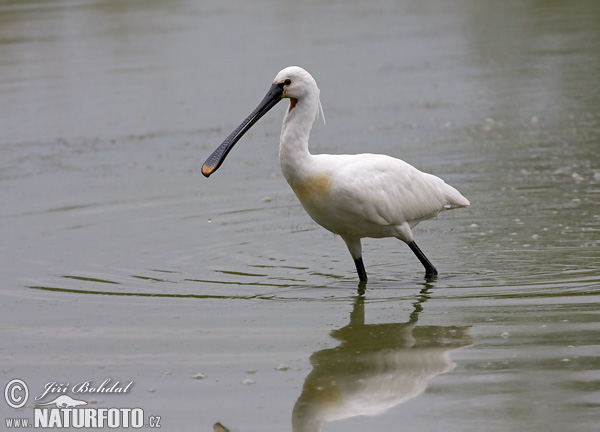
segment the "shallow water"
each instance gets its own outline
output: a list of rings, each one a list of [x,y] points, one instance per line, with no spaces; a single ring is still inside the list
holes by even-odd
[[[2,418],[33,418],[34,399],[48,382],[135,381],[128,394],[70,394],[97,407],[142,407],[146,416],[161,416],[162,430],[209,430],[217,421],[234,431],[283,430],[305,431],[414,430],[486,430],[593,431],[600,420],[600,271],[600,86],[600,3],[457,1],[442,2],[325,3],[149,1],[0,2],[0,216],[2,288],[0,292],[2,386],[17,377],[30,387],[29,403],[17,410],[0,402]],[[370,281],[360,296],[354,266],[342,241],[310,221],[288,187],[278,168],[277,143],[284,106],[276,107],[245,136],[216,175],[207,180],[199,173],[203,160],[261,99],[278,70],[292,63],[306,67],[319,82],[327,123],[317,122],[311,135],[311,151],[325,153],[379,152],[401,158],[457,187],[473,203],[470,208],[446,212],[414,229],[419,245],[441,272],[437,280],[426,284],[420,264],[405,245],[391,239],[364,241],[364,257]]]

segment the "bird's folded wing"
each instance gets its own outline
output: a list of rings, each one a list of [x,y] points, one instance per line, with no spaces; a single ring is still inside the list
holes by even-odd
[[[341,197],[345,211],[360,214],[371,222],[380,225],[400,225],[406,222],[414,226],[420,221],[434,217],[441,211],[448,208],[465,206],[470,203],[455,189],[436,176],[422,172],[403,161],[388,156],[363,154],[347,160],[345,166],[338,170],[333,183],[337,196]]]

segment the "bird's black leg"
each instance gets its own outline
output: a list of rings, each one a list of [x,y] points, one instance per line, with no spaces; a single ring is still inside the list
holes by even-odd
[[[354,260],[359,278],[360,281],[365,282],[367,281],[367,276],[365,268],[363,262],[362,257],[359,258]]]
[[[413,252],[424,266],[426,271],[425,275],[427,279],[431,279],[437,276],[438,274],[437,270],[434,266],[420,249],[414,241],[407,244]]]

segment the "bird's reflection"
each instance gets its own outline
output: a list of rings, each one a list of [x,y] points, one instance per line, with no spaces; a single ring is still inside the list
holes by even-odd
[[[302,392],[295,405],[292,418],[293,432],[318,432],[323,423],[363,415],[377,415],[422,393],[431,378],[454,369],[455,364],[448,358],[451,351],[471,344],[470,327],[444,326],[417,326],[419,315],[423,309],[423,304],[428,298],[428,285],[422,289],[407,323],[365,324],[364,297],[357,296],[348,326],[332,331],[331,336],[341,342],[338,347],[315,352],[310,359],[313,369],[306,378]]]

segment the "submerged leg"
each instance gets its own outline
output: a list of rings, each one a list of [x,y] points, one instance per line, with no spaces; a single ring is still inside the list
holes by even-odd
[[[426,271],[425,276],[429,279],[433,278],[438,275],[437,269],[434,266],[420,249],[414,241],[411,241],[408,245],[413,252],[424,266]]]
[[[360,238],[356,238],[342,237],[346,244],[355,263],[356,268],[360,281],[365,282],[367,281],[367,275],[364,266],[362,258],[362,251],[361,242]]]

